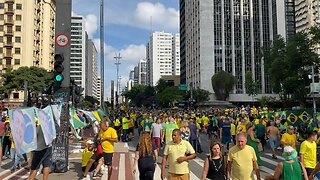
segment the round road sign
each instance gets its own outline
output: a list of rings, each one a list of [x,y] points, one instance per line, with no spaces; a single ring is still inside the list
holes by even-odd
[[[61,47],[68,45],[69,41],[69,37],[65,34],[58,34],[56,37],[56,44]]]

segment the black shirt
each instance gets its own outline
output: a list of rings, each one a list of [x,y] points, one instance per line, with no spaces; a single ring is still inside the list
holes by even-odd
[[[209,156],[207,157],[209,161],[209,167],[208,171],[207,176],[208,179],[221,180],[225,180],[224,171],[224,163],[223,158],[217,159],[209,159]]]

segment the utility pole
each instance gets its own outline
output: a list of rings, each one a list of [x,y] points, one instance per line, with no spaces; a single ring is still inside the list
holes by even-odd
[[[115,63],[117,72],[117,76],[116,89],[116,106],[118,106],[119,88],[119,67],[121,63],[120,62],[120,61],[122,57],[121,58],[120,53],[116,54],[118,53],[115,53],[115,57],[114,57],[116,61]]]
[[[55,70],[58,74],[55,75],[55,82],[57,87],[54,93],[54,100],[56,104],[62,105],[61,113],[60,118],[61,121],[60,126],[56,125],[56,139],[52,142],[53,146],[52,145],[53,150],[52,159],[54,166],[53,171],[61,173],[68,171],[68,157],[69,135],[69,111],[70,89],[70,53],[71,21],[71,14],[72,0],[56,0],[56,5],[55,32]]]
[[[100,0],[100,61],[101,77],[100,86],[101,90],[101,94],[100,105],[103,110],[105,109],[104,100],[104,12],[103,14],[104,6],[104,0]]]
[[[314,95],[315,91],[314,93],[315,89],[315,80],[314,75],[315,77],[314,72],[314,65],[312,65],[311,69],[312,67],[312,73],[311,71],[312,75],[311,73],[312,84],[313,92],[312,91],[313,106],[313,110],[315,116],[316,114],[316,108],[315,93]]]

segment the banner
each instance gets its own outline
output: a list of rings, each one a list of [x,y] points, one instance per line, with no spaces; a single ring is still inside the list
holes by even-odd
[[[84,113],[85,115],[91,119],[91,122],[99,121],[97,119],[91,111],[79,110],[81,109],[77,110],[80,111]]]
[[[58,125],[59,127],[60,125],[60,118],[62,105],[51,105],[52,110],[54,117],[55,121]]]
[[[27,153],[36,149],[37,147],[36,129],[35,116],[35,109],[33,108],[27,108],[25,109],[9,109],[9,113],[10,125],[15,145],[15,149],[17,153],[22,154]]]
[[[71,107],[69,111],[70,111],[70,121],[69,119],[71,126],[75,129],[79,129],[86,126],[86,124],[85,123],[81,121],[76,112],[75,108]]]
[[[41,109],[37,109],[36,112],[37,116],[39,119],[41,128],[43,132],[44,137],[46,144],[46,145],[50,145],[52,142],[56,137],[56,132],[54,120],[53,114],[50,106],[45,107],[47,108]]]
[[[97,111],[94,111],[92,112],[95,118],[96,118],[100,123],[101,119]]]

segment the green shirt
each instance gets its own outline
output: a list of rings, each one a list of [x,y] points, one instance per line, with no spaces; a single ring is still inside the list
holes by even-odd
[[[283,180],[299,180],[303,179],[302,175],[302,171],[301,166],[299,161],[294,161],[293,163],[289,163],[285,161],[283,162],[282,163],[283,167],[282,169],[282,173],[280,179]]]
[[[255,133],[258,138],[264,136],[265,134],[266,129],[264,125],[260,124],[256,124],[258,125],[255,125]]]
[[[170,142],[171,140],[172,142],[172,131],[175,129],[179,129],[177,124],[173,123],[167,123],[169,124],[165,124],[163,128],[163,130],[165,134],[166,143]]]
[[[125,129],[129,129],[129,122],[128,124],[129,120],[125,117],[123,117],[122,120],[122,128]]]

